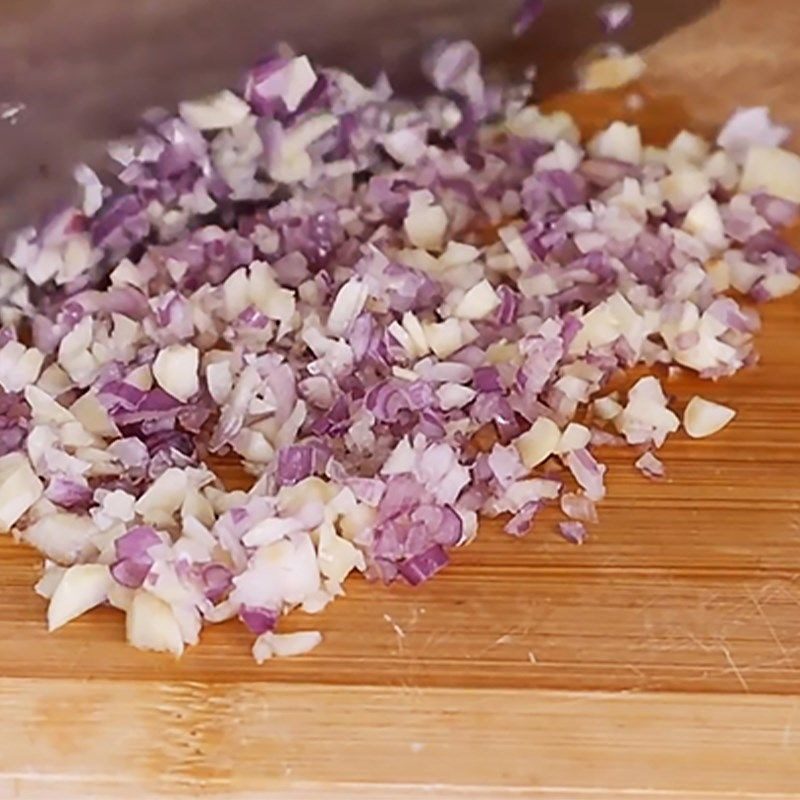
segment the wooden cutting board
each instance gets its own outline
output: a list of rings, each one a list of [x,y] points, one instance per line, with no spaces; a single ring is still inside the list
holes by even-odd
[[[290,616],[288,629],[319,627],[325,644],[306,657],[254,665],[249,654],[250,637],[236,624],[212,628],[182,660],[138,652],[124,645],[122,615],[99,609],[52,636],[45,634],[44,603],[31,592],[40,562],[32,551],[0,539],[0,798],[122,798],[204,796],[227,798],[481,797],[548,798],[797,798],[800,787],[800,296],[765,307],[761,365],[713,385],[686,376],[668,385],[681,404],[697,391],[738,408],[735,423],[712,439],[694,442],[678,434],[662,449],[669,479],[650,483],[633,470],[631,455],[609,452],[609,498],[583,547],[566,545],[551,532],[555,515],[546,516],[527,540],[512,540],[488,522],[476,544],[456,554],[453,567],[427,586],[380,588],[354,578],[346,596],[318,617]],[[708,131],[738,104],[771,104],[780,120],[800,124],[800,8],[792,1],[729,0],[710,17],[660,43],[649,56],[648,99],[640,118],[653,136],[664,138],[688,119]],[[596,124],[624,107],[619,96],[564,100],[587,124]]]

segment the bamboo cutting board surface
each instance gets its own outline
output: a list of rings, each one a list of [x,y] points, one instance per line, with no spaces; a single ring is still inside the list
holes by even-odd
[[[347,596],[316,617],[290,616],[287,629],[319,627],[326,642],[307,657],[254,665],[249,654],[250,638],[237,624],[215,627],[180,661],[132,650],[123,643],[123,618],[113,610],[97,610],[50,637],[45,633],[44,603],[31,592],[40,561],[30,550],[0,538],[0,798],[120,798],[200,796],[227,798],[491,797],[604,798],[797,798],[800,787],[800,296],[765,307],[761,365],[713,385],[686,376],[667,385],[680,406],[696,392],[738,408],[736,421],[712,439],[695,442],[677,434],[662,450],[669,479],[650,483],[632,468],[633,455],[609,450],[609,496],[585,546],[568,546],[551,533],[555,514],[546,515],[527,539],[514,541],[487,522],[476,544],[455,554],[453,566],[428,586],[385,589],[351,579]],[[672,133],[688,120],[708,131],[738,104],[770,104],[780,120],[800,124],[798,32],[800,11],[791,0],[762,3],[728,0],[713,15],[661,42],[649,55],[648,100],[640,119],[656,138]],[[566,98],[565,102],[590,126],[622,109],[619,97]]]

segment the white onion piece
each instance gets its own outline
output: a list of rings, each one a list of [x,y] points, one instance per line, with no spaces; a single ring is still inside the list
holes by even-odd
[[[83,188],[83,194],[82,209],[85,215],[89,217],[93,216],[101,207],[103,203],[103,186],[97,175],[90,167],[85,164],[79,164],[73,171],[73,175],[75,179]]]
[[[0,458],[0,532],[7,532],[42,495],[43,485],[41,481],[34,472],[28,459],[24,453],[10,453]]]
[[[652,479],[657,479],[662,478],[666,475],[664,465],[651,451],[647,451],[635,461],[634,466],[646,476]]]
[[[467,386],[453,383],[448,383],[439,387],[436,392],[441,409],[445,411],[463,407],[473,400],[477,394],[475,390]]]
[[[309,595],[317,591],[321,584],[316,551],[308,534],[300,533],[266,546],[259,547],[245,571],[234,579],[235,587],[231,595],[232,599],[250,605],[280,608],[285,603],[290,605],[299,604]]]
[[[423,138],[415,131],[405,128],[385,134],[382,140],[383,146],[392,158],[405,165],[414,165],[422,158],[426,151],[427,146]]]
[[[544,500],[552,500],[557,498],[560,492],[561,486],[559,482],[554,480],[538,478],[532,478],[516,481],[510,485],[500,499],[492,502],[485,510],[490,513],[502,513],[507,511],[515,513],[529,503]]]
[[[210,394],[216,403],[222,405],[227,399],[232,389],[233,383],[233,376],[230,362],[227,360],[219,360],[208,364],[205,371],[206,381]]]
[[[790,131],[787,127],[777,125],[772,122],[768,108],[763,107],[740,108],[736,110],[723,127],[717,137],[717,143],[734,157],[739,163],[745,159],[750,148],[755,145],[775,147],[780,146],[789,135]]]
[[[0,385],[6,392],[18,392],[31,384],[35,383],[39,376],[44,362],[44,354],[35,347],[27,348],[19,342],[11,340],[7,342],[0,350]]]
[[[34,589],[38,595],[48,600],[51,599],[57,587],[66,571],[66,568],[58,564],[55,564],[46,560],[44,570],[40,578],[35,585]]]
[[[689,402],[684,412],[683,419],[683,425],[688,435],[693,438],[703,438],[714,434],[726,426],[736,416],[736,411],[729,407],[705,399],[699,396],[695,396]]]
[[[304,97],[313,87],[317,80],[317,76],[307,56],[298,56],[290,60],[286,65],[259,82],[259,92],[266,96],[279,93],[288,111],[292,112],[296,111]]]
[[[61,580],[53,593],[48,609],[48,629],[54,631],[91,609],[105,602],[113,581],[107,566],[100,564],[78,564],[70,567],[65,571]]]
[[[90,547],[91,540],[99,531],[90,519],[82,515],[59,511],[44,515],[22,532],[22,539],[35,547],[49,558],[61,564],[74,564]]]

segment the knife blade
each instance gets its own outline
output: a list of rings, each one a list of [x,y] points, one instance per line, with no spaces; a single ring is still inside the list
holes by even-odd
[[[0,104],[20,111],[0,121],[0,236],[40,215],[70,191],[69,172],[78,161],[102,164],[105,141],[132,132],[143,109],[156,105],[172,108],[182,99],[198,96],[234,83],[243,70],[278,41],[287,41],[322,64],[343,66],[368,82],[384,69],[398,92],[420,92],[425,85],[418,65],[423,51],[438,37],[471,39],[481,48],[489,75],[519,79],[527,65],[537,64],[539,95],[569,86],[573,82],[575,59],[604,38],[597,11],[603,0],[544,0],[540,18],[522,38],[512,39],[510,26],[521,0],[497,0],[487,3],[464,0],[256,0],[172,0],[168,3],[131,3],[127,0],[81,0],[79,25],[73,0],[16,0],[3,5],[0,40]],[[614,38],[627,49],[638,49],[712,8],[716,0],[633,0],[633,21]]]

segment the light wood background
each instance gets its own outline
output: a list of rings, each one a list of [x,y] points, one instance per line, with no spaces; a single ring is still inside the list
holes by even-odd
[[[551,533],[552,514],[525,540],[513,541],[488,522],[476,544],[456,554],[454,566],[427,586],[380,588],[356,579],[348,583],[348,595],[319,616],[291,615],[288,628],[320,627],[326,642],[308,657],[256,665],[249,659],[249,637],[235,624],[210,629],[181,662],[125,647],[121,614],[99,609],[52,636],[45,634],[44,603],[31,593],[39,559],[27,549],[0,539],[0,798],[123,798],[201,796],[228,798],[615,798],[798,798],[800,788],[800,297],[765,308],[761,365],[713,385],[685,377],[669,385],[681,403],[697,391],[738,408],[736,421],[713,439],[693,442],[676,435],[663,450],[669,479],[655,484],[636,474],[628,454],[609,452],[609,496],[585,546],[568,546]],[[780,120],[800,124],[800,8],[792,1],[727,0],[713,15],[663,41],[650,53],[649,98],[642,121],[657,139],[689,119],[708,130],[738,104],[771,104]],[[564,100],[592,125],[621,107],[616,98]]]

